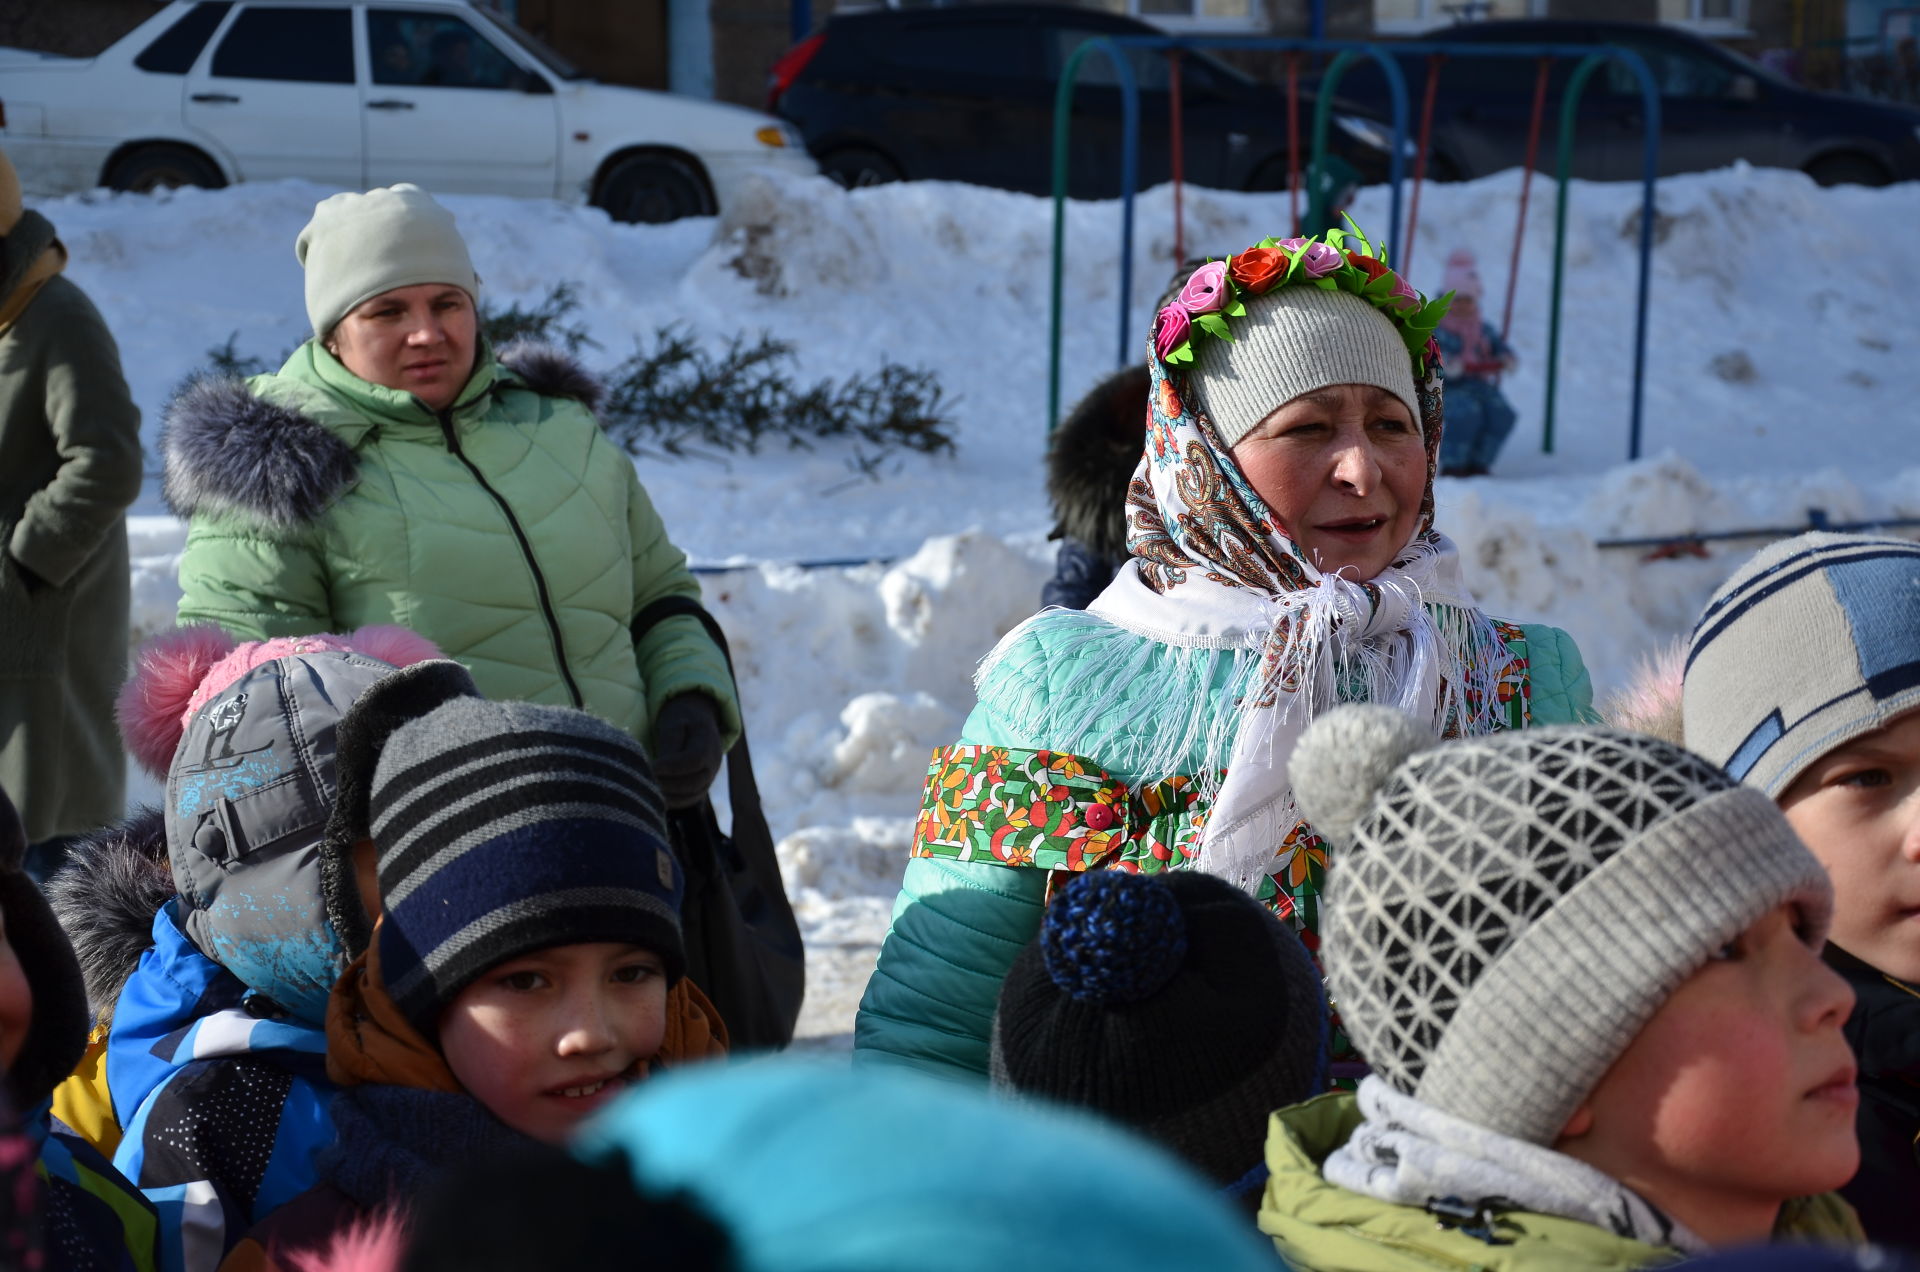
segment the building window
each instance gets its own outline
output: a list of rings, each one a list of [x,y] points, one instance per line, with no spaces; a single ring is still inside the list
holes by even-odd
[[[1090,7],[1135,17],[1174,32],[1216,31],[1231,33],[1263,32],[1267,29],[1262,0],[1082,0]]]
[[[1375,33],[1386,35],[1418,34],[1461,22],[1548,16],[1548,0],[1374,0]]]
[[[1744,34],[1748,32],[1748,0],[1660,0],[1658,13],[1661,21],[1710,34],[1723,35]]]

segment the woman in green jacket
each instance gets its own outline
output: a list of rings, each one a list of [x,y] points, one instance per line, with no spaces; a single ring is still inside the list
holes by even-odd
[[[1503,623],[1480,612],[1463,582],[1454,545],[1433,527],[1432,482],[1442,426],[1439,357],[1431,338],[1448,300],[1425,301],[1377,257],[1362,235],[1273,241],[1197,271],[1154,323],[1145,453],[1127,494],[1130,562],[1087,611],[1046,610],[1009,634],[979,671],[978,702],[957,743],[935,754],[894,919],[858,1013],[855,1057],[984,1079],[997,994],[1015,953],[1034,936],[1052,879],[1086,869],[1205,869],[1256,894],[1317,950],[1318,903],[1329,850],[1296,810],[1285,767],[1294,742],[1309,721],[1340,700],[1391,703],[1413,712],[1441,736],[1591,719],[1591,686],[1572,639],[1556,628]],[[1336,1069],[1355,1057],[1336,1033]]]
[[[560,353],[518,346],[495,355],[478,329],[476,274],[451,215],[418,187],[401,185],[323,200],[297,242],[313,334],[277,372],[246,380],[200,380],[172,406],[162,440],[167,500],[191,525],[180,567],[180,622],[214,622],[246,641],[394,622],[413,629],[467,665],[485,694],[590,709],[649,746],[668,803],[681,807],[701,799],[740,726],[735,690],[723,656],[693,616],[670,616],[636,631],[634,623],[655,601],[700,594],[625,454],[602,434],[593,415],[598,386]]]

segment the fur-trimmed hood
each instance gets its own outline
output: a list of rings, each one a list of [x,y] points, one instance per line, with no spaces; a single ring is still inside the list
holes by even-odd
[[[81,838],[72,848],[68,864],[47,884],[47,895],[53,911],[71,941],[80,966],[90,1008],[99,1024],[110,1024],[115,1003],[143,953],[151,945],[156,912],[175,895],[162,814],[157,808],[143,807],[119,823]]]
[[[172,512],[182,517],[243,512],[284,530],[314,521],[356,478],[359,466],[351,442],[307,412],[262,398],[248,381],[233,377],[203,376],[190,381],[166,408],[159,443],[163,464],[163,496]],[[519,340],[494,356],[499,367],[511,376],[500,387],[522,387],[542,396],[570,398],[596,412],[605,392],[602,385],[569,354],[551,345]]]
[[[1146,408],[1150,382],[1147,367],[1142,364],[1115,371],[1087,394],[1058,426],[1050,443],[1047,458],[1047,488],[1057,521],[1056,535],[1079,540],[1105,560],[1117,562],[1126,559],[1125,490],[1144,450]]]

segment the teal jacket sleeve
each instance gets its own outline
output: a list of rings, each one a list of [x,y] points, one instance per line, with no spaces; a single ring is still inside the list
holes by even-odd
[[[957,1080],[982,1081],[987,1076],[989,1041],[1000,988],[1017,952],[1040,930],[1047,878],[1043,871],[937,858],[910,858],[874,974],[868,984],[855,1022],[855,1063],[897,1063]],[[959,742],[1030,747],[1040,743],[1016,729],[984,703],[970,713]]]
[[[932,858],[910,859],[877,966],[865,992],[856,1021],[855,1063],[894,1063],[961,1080],[984,1081],[988,1070],[989,1039],[1001,985],[1018,951],[1037,933],[1041,922],[1046,876],[1042,871]]]
[[[1532,724],[1581,724],[1600,723],[1600,717],[1594,708],[1592,682],[1579,650],[1571,636],[1562,629],[1546,625],[1524,625],[1530,669],[1530,703]]]

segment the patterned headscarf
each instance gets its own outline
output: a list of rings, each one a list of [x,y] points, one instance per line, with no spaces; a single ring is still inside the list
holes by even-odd
[[[1433,481],[1443,421],[1439,355],[1426,336],[1442,312],[1369,257],[1340,278],[1281,271],[1285,283],[1359,294],[1396,320],[1413,357],[1428,473],[1415,532],[1391,565],[1373,579],[1355,580],[1318,570],[1247,480],[1195,398],[1190,346],[1167,340],[1165,310],[1152,344],[1146,451],[1127,492],[1130,561],[1084,616],[1045,614],[1035,620],[1080,625],[1089,653],[1115,628],[1173,647],[1173,669],[1161,678],[1168,691],[1192,697],[1189,728],[1159,736],[1151,763],[1171,774],[1197,744],[1212,771],[1192,775],[1212,787],[1213,798],[1195,865],[1257,893],[1272,879],[1284,889],[1304,876],[1302,855],[1324,861],[1324,848],[1297,812],[1285,768],[1305,724],[1339,701],[1366,701],[1396,706],[1431,724],[1435,736],[1488,733],[1504,724],[1503,703],[1521,669],[1462,581],[1455,545],[1433,527]],[[1069,735],[1114,705],[1109,696],[1085,708]],[[1126,682],[1129,653],[1116,647],[1112,680]],[[1243,317],[1247,312],[1236,300],[1206,318]],[[1215,706],[1221,693],[1231,694],[1234,710]]]

